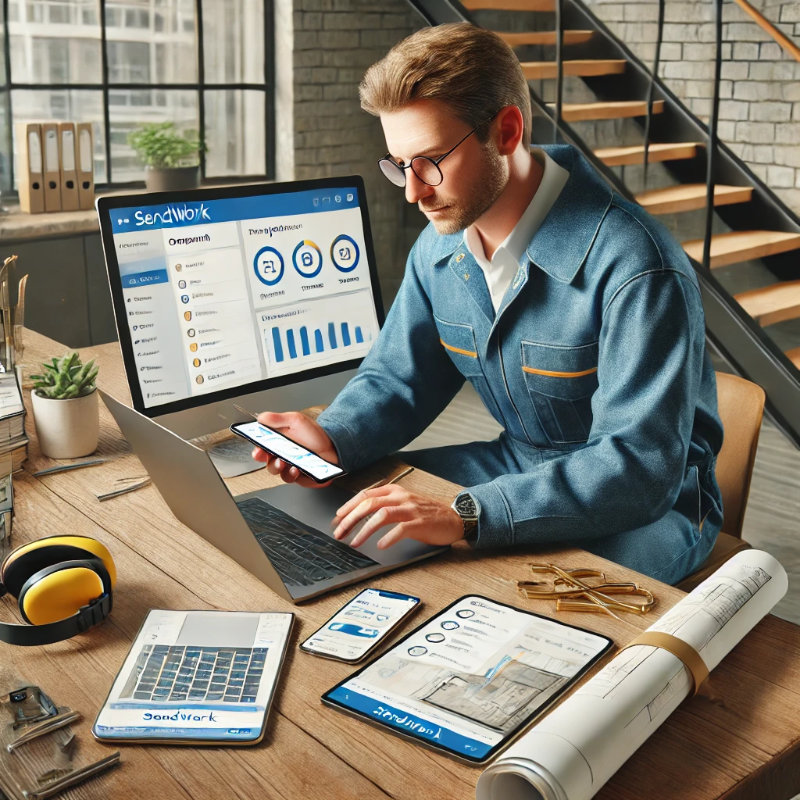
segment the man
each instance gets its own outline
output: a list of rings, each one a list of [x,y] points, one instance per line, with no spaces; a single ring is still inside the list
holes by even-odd
[[[424,29],[397,45],[366,73],[360,88],[363,109],[380,117],[389,152],[378,164],[430,221],[410,252],[405,278],[380,336],[356,376],[314,423],[300,413],[263,413],[259,419],[351,471],[406,445],[432,422],[467,379],[505,430],[497,440],[403,454],[405,460],[465,486],[451,507],[393,485],[361,492],[340,509],[334,522],[338,539],[369,517],[350,543],[356,547],[386,524],[397,523],[378,543],[385,548],[406,536],[442,546],[465,538],[473,547],[574,544],[664,581],[676,582],[699,566],[710,551],[721,523],[721,502],[713,471],[723,432],[717,416],[714,375],[704,349],[704,319],[696,277],[679,245],[639,207],[613,194],[574,149],[564,146],[530,149],[531,112],[528,87],[515,54],[495,34],[463,23]],[[295,469],[259,451],[272,473],[309,486]]]

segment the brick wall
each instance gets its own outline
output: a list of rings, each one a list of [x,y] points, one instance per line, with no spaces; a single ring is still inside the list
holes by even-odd
[[[420,213],[406,203],[402,192],[383,178],[375,163],[386,151],[379,121],[360,110],[357,87],[366,69],[385,54],[392,45],[423,25],[422,19],[400,0],[276,0],[277,128],[277,175],[280,180],[359,174],[364,177],[384,302],[388,307],[402,278],[407,252],[425,222]]]
[[[723,58],[718,131],[720,137],[775,193],[795,214],[800,214],[800,65],[734,3],[725,3],[723,13]],[[668,86],[697,117],[707,123],[713,89],[713,47],[714,37],[713,6],[708,0],[666,3],[660,75]],[[652,65],[656,38],[657,3],[652,0],[586,0],[594,13],[647,65]],[[780,3],[757,1],[753,4],[790,38],[800,42],[800,5],[794,0]]]

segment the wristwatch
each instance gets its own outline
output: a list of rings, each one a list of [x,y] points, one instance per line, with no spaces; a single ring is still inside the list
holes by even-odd
[[[467,492],[463,492],[456,497],[451,506],[462,519],[464,539],[470,544],[474,544],[478,536],[478,526],[480,511],[479,505],[472,495]]]

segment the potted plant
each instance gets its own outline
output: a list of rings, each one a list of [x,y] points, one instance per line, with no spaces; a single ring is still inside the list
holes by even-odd
[[[41,452],[52,458],[74,458],[90,454],[97,449],[99,430],[99,412],[95,381],[99,370],[92,360],[83,365],[77,352],[72,352],[42,364],[42,374],[32,375],[33,389],[31,396],[34,421]]]
[[[199,183],[199,154],[205,150],[205,143],[191,132],[182,132],[177,130],[173,122],[145,124],[128,134],[128,141],[145,165],[145,183],[149,191],[163,191],[195,188]]]

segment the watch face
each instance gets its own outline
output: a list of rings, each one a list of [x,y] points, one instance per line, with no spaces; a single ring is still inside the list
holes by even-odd
[[[463,517],[461,518],[473,519],[477,518],[477,507],[473,498],[467,494],[457,498],[455,505],[455,510]]]

